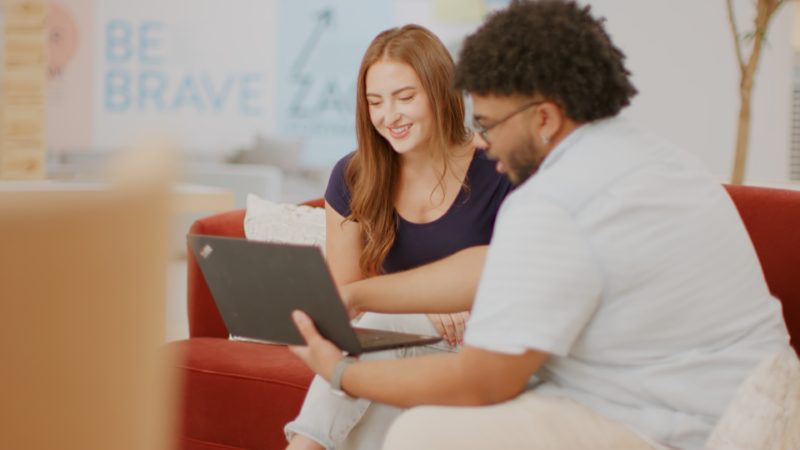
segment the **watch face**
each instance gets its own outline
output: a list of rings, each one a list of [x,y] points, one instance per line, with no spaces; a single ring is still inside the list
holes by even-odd
[[[51,78],[59,76],[74,55],[79,45],[79,33],[75,22],[71,14],[60,4],[54,1],[49,3],[48,16],[48,66],[49,74]]]

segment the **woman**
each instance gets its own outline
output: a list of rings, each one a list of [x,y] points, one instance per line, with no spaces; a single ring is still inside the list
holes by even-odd
[[[356,121],[358,149],[338,162],[332,172],[326,192],[326,256],[334,281],[341,286],[369,277],[412,268],[442,258],[465,248],[488,244],[499,205],[511,189],[510,183],[494,169],[495,165],[475,148],[464,125],[463,97],[452,89],[453,61],[443,44],[429,31],[414,24],[381,32],[373,41],[363,57],[357,81]],[[389,425],[400,409],[335,395],[325,380],[315,377],[299,416],[285,427],[290,449],[313,448],[378,448]],[[359,321],[359,326],[423,334],[443,335],[445,344],[370,354],[361,359],[393,358],[436,351],[455,351],[462,340],[467,312],[441,315],[365,313]]]

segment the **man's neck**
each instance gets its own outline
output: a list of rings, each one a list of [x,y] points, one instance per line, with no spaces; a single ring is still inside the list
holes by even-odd
[[[562,125],[558,131],[551,139],[549,144],[546,149],[546,154],[548,154],[554,149],[575,130],[580,127],[584,123],[579,123],[574,121],[570,119],[565,119],[562,123]]]

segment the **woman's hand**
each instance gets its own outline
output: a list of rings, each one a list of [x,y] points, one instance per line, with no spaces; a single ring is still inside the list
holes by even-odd
[[[469,317],[469,311],[449,314],[428,314],[427,316],[436,329],[438,334],[452,347],[463,344],[463,339],[466,323]]]
[[[312,370],[324,378],[329,381],[334,368],[337,362],[344,357],[342,351],[332,343],[321,336],[316,329],[312,320],[302,311],[296,310],[292,315],[295,324],[306,342],[306,346],[289,346],[289,350],[302,359],[308,366]]]

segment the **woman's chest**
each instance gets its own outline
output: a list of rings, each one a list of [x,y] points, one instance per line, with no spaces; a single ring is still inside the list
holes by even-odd
[[[395,199],[395,210],[400,217],[409,222],[419,224],[429,223],[440,219],[445,216],[457,199],[462,189],[462,184],[454,180],[445,180],[438,184],[434,182],[407,185],[398,190]]]

